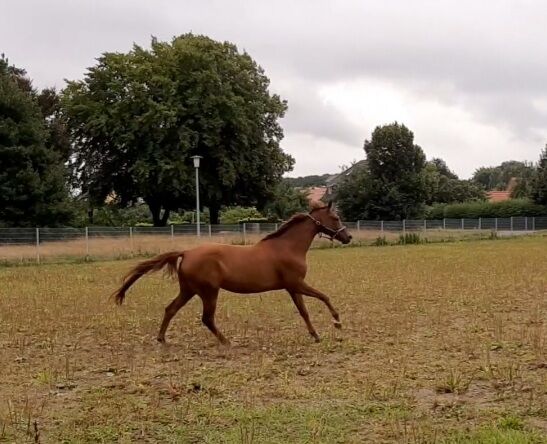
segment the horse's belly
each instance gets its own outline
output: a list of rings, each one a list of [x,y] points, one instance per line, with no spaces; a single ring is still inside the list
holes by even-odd
[[[226,290],[236,293],[258,293],[283,288],[282,284],[276,279],[269,278],[268,276],[258,276],[228,276],[224,278],[221,287]]]
[[[283,288],[280,281],[278,274],[271,264],[262,264],[260,259],[246,264],[238,264],[232,263],[224,269],[224,271],[221,285],[223,289],[233,292],[240,293],[256,293]]]

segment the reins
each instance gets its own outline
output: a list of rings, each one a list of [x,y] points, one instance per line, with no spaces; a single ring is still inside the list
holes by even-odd
[[[319,232],[319,237],[324,237],[328,238],[331,242],[337,237],[340,232],[346,229],[346,227],[342,225],[338,230],[335,230],[331,228],[326,226],[316,219],[309,213],[305,214],[319,227],[320,227],[328,232],[330,232],[329,234],[321,232]]]

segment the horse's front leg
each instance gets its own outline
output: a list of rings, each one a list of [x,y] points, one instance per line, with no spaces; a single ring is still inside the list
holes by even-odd
[[[342,326],[340,319],[340,317],[337,311],[333,306],[328,296],[310,286],[302,280],[295,289],[296,292],[321,300],[327,306],[333,318],[334,326],[335,327],[341,330]]]
[[[316,342],[320,342],[320,338],[312,324],[307,310],[302,296],[301,294],[288,291],[293,301],[305,323],[310,334],[314,338]]]

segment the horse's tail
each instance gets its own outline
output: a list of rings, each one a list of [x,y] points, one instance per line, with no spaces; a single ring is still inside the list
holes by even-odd
[[[132,286],[132,284],[145,274],[149,272],[153,272],[158,271],[167,265],[168,266],[167,271],[170,276],[181,273],[177,266],[179,258],[183,258],[184,252],[173,251],[161,254],[151,259],[142,262],[138,264],[124,277],[122,286],[112,295],[115,299],[115,301],[119,306],[123,303],[126,291]]]

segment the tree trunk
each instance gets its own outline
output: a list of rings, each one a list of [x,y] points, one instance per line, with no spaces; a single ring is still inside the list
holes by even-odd
[[[219,224],[219,207],[216,203],[212,203],[209,205],[209,209],[210,223],[213,224]]]
[[[159,226],[163,226],[163,227],[167,225],[168,219],[170,214],[170,210],[168,209],[164,209],[164,212],[161,218],[161,225]]]
[[[153,224],[156,228],[157,227],[165,226],[165,222],[164,224],[163,219],[161,216],[161,204],[158,204],[154,202],[149,202],[148,204],[153,220]]]
[[[149,208],[152,214],[153,222],[154,227],[166,227],[167,223],[170,213],[170,209],[164,209],[161,215],[161,208],[162,208],[161,204],[149,203]]]

